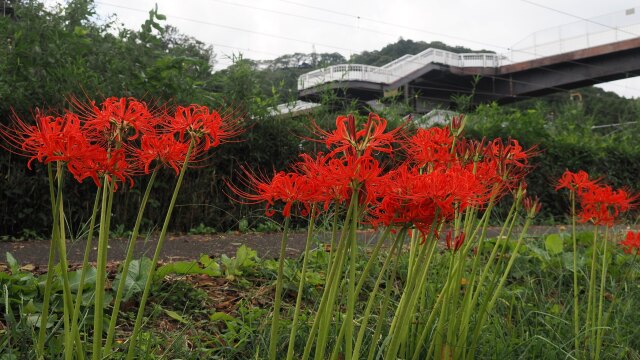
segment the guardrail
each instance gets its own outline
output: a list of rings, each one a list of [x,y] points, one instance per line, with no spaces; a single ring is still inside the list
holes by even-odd
[[[380,67],[360,64],[339,64],[320,69],[301,75],[298,80],[298,91],[334,81],[363,81],[382,84],[389,84],[431,63],[435,63],[460,67],[496,67],[500,65],[500,56],[492,53],[469,53],[459,54],[437,49],[429,48],[416,55],[405,55]]]

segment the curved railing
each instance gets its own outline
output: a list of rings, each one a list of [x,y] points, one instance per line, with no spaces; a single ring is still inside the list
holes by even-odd
[[[469,53],[459,54],[437,49],[429,48],[416,55],[405,55],[380,67],[360,64],[343,64],[326,67],[301,75],[298,80],[298,91],[334,81],[362,81],[383,84],[390,84],[411,73],[431,63],[435,63],[459,67],[496,67],[500,65],[500,56],[492,53]]]

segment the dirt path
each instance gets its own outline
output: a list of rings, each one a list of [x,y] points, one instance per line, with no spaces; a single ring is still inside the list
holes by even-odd
[[[161,257],[165,261],[189,259],[196,259],[202,254],[217,256],[224,254],[231,256],[235,254],[237,248],[243,244],[257,251],[259,256],[265,258],[274,258],[278,256],[281,238],[281,233],[233,233],[206,235],[170,235],[165,242]],[[50,240],[31,240],[18,242],[0,242],[0,264],[5,261],[5,253],[9,252],[22,264],[33,264],[37,266],[46,266],[48,259]],[[286,250],[288,256],[297,256],[304,250],[306,233],[302,232],[291,232]],[[109,241],[108,259],[113,260],[120,260],[124,258],[128,241],[124,239],[113,239]],[[152,257],[157,241],[157,236],[152,236],[145,241],[141,237],[136,245],[135,257],[145,256]],[[68,258],[70,264],[76,264],[82,261],[86,242],[84,240],[68,243]],[[531,227],[529,234],[534,235],[542,235],[557,232],[558,227],[542,226]],[[365,243],[371,238],[373,231],[360,231],[358,234],[360,242]],[[94,244],[90,261],[95,261],[97,250]],[[328,235],[319,235],[319,242],[327,242]],[[497,229],[490,229],[488,236],[496,236]]]

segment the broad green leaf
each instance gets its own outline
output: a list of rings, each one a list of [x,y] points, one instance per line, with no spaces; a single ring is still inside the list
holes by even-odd
[[[564,244],[563,237],[558,234],[551,234],[546,237],[545,242],[545,247],[547,251],[550,255],[556,255],[562,253]]]
[[[93,267],[89,267],[85,276],[84,284],[83,289],[91,288],[95,287],[96,280],[97,274],[97,270]],[[82,273],[82,270],[77,270],[68,274],[69,282],[70,287],[73,292],[77,292],[78,290],[81,277]]]
[[[132,260],[125,278],[125,291],[123,296],[123,300],[128,300],[133,295],[143,291],[151,266],[152,261],[148,258],[144,257],[140,260]],[[118,287],[121,280],[121,274],[118,274],[114,282],[114,288]]]

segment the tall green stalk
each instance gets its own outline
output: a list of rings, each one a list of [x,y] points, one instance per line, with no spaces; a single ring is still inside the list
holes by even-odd
[[[602,343],[602,339],[604,330],[602,321],[603,319],[603,314],[604,296],[606,284],[607,268],[608,264],[607,257],[607,251],[609,228],[607,227],[605,234],[604,242],[603,246],[601,276],[598,310],[596,321],[597,328],[596,339],[596,344],[595,359],[598,360],[600,356],[601,347]]]
[[[66,254],[66,238],[64,229],[65,223],[62,197],[63,191],[63,166],[62,162],[58,161],[56,170],[57,182],[56,209],[56,219],[54,222],[54,236],[53,238],[56,243],[60,266],[60,270],[63,282],[63,302],[64,310],[63,314],[64,324],[64,332],[65,358],[71,359],[73,355],[73,350],[74,338],[71,329],[71,315],[73,311],[73,302],[71,294],[68,276],[68,264]]]
[[[83,291],[87,273],[90,267],[88,263],[90,254],[92,247],[92,241],[95,225],[98,207],[100,202],[101,189],[97,188],[89,227],[83,260],[80,280],[79,281],[75,304],[72,317],[72,333],[79,339],[79,326],[78,322],[83,296]],[[79,347],[79,358],[84,358],[84,351],[80,342],[76,345]]]
[[[595,301],[596,295],[596,277],[598,242],[597,244],[598,236],[598,226],[594,226],[594,232],[592,248],[592,257],[589,282],[587,310],[585,325],[585,331],[589,333],[589,338],[588,346],[592,356],[595,349],[593,347],[595,344],[595,326],[594,322],[596,321],[595,307],[596,307]]]
[[[130,264],[133,258],[136,240],[138,239],[140,225],[144,214],[151,190],[158,172],[159,168],[156,168],[153,172],[147,186],[140,205],[136,220],[128,246],[126,255],[121,272],[120,280],[117,291],[110,320],[105,346],[105,352],[107,355],[111,353],[113,340],[115,333],[115,327],[119,313],[121,302],[124,295],[126,280]]]
[[[279,314],[282,300],[284,265],[286,258],[286,248],[288,237],[288,233],[290,221],[290,217],[286,217],[281,242],[279,257],[278,270],[277,274],[276,287],[272,320],[270,332],[269,347],[269,359],[274,360],[276,359],[276,353],[278,340],[279,320]]]
[[[49,311],[49,307],[54,273],[56,246],[54,239],[55,233],[52,228],[51,243],[49,249],[49,253],[45,286],[42,310],[40,317],[40,324],[37,341],[36,351],[36,355],[38,359],[44,358],[44,348],[46,337],[46,333]],[[53,172],[51,162],[47,166],[47,171],[49,182],[49,188],[51,204],[52,217],[54,224],[56,221],[56,201]]]
[[[573,256],[573,303],[574,341],[575,357],[579,359],[580,357],[580,343],[579,338],[580,328],[579,305],[578,271],[577,260],[578,255],[577,252],[576,207],[576,195],[574,190],[570,190],[571,211],[572,219],[572,234]]]
[[[292,322],[287,353],[287,360],[293,360],[295,340],[297,328],[297,323],[300,311],[306,276],[308,260],[310,253],[310,247],[315,224],[316,210],[317,205],[313,204],[309,220],[307,236],[303,260],[295,306],[294,314]]]
[[[100,227],[98,239],[97,267],[94,314],[93,349],[92,360],[98,360],[102,358],[101,351],[104,303],[106,274],[106,256],[109,233],[109,223],[108,218],[110,215],[108,208],[109,198],[111,186],[111,182],[106,178],[104,178],[102,189],[102,195],[100,217]]]
[[[356,231],[358,224],[358,211],[353,211],[348,240],[350,245],[349,254],[350,263],[349,264],[349,275],[347,301],[347,311],[345,319],[346,326],[345,337],[345,360],[351,360],[353,349],[353,320],[355,309],[356,292],[355,288],[356,276],[356,259],[358,255],[358,248],[357,244]],[[354,195],[358,192],[354,190]]]
[[[528,214],[515,247],[498,283],[491,293],[492,295],[489,301],[482,304],[479,313],[479,318],[474,331],[472,343],[468,357],[473,358],[473,352],[477,347],[478,341],[480,337],[480,333],[489,313],[493,308],[497,300],[506,281],[512,267],[518,257],[518,253],[529,226],[535,214],[534,215],[533,211]]]
[[[359,330],[357,336],[356,342],[354,346],[352,359],[357,360],[360,355],[360,349],[362,345],[365,333],[367,329],[368,322],[374,305],[377,301],[376,300],[377,292],[384,276],[391,261],[395,256],[395,252],[405,233],[404,231],[400,231],[395,240],[380,270],[373,288],[368,295],[369,296],[363,317],[361,321]]]
[[[142,324],[146,302],[148,298],[154,279],[157,264],[166,236],[168,227],[171,217],[184,176],[188,167],[190,157],[196,140],[191,139],[189,147],[186,156],[176,184],[174,190],[165,218],[152,261],[151,266],[142,296],[139,307],[126,358],[128,360],[132,360],[134,357],[137,340]]]

